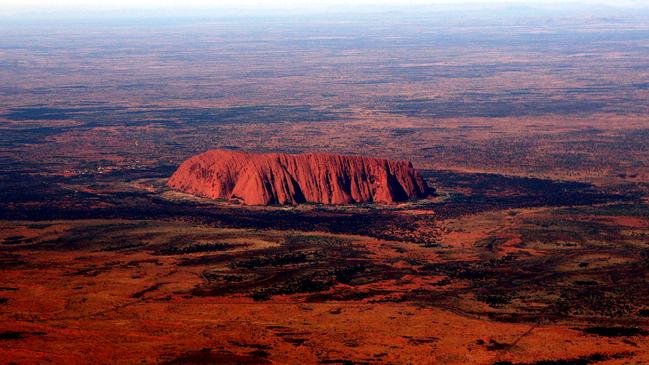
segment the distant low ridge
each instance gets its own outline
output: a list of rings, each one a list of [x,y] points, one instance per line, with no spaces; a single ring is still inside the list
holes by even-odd
[[[328,204],[375,203],[389,204],[428,196],[432,191],[421,176],[408,161],[393,161],[376,158],[315,153],[311,154],[282,154],[278,153],[258,154],[225,150],[211,150],[192,157],[182,163],[168,181],[168,185],[173,189],[190,194],[215,199],[237,200],[247,205],[268,205],[272,204],[291,205],[308,202]]]

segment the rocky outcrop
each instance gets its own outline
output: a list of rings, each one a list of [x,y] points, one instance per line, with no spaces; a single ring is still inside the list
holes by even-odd
[[[371,202],[388,204],[427,196],[431,191],[422,177],[413,167],[411,163],[406,161],[391,161],[383,159],[329,154],[301,154],[297,155],[273,153],[259,154],[221,150],[213,150],[192,157],[182,163],[168,181],[168,185],[173,189],[195,195],[216,199],[238,200],[247,205],[296,204],[308,202],[328,204],[366,203]]]

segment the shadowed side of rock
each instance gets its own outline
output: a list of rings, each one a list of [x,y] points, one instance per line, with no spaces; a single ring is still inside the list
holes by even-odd
[[[329,154],[255,154],[235,151],[213,150],[192,157],[183,163],[171,177],[167,184],[172,188],[186,193],[215,199],[238,200],[248,205],[266,205],[273,204],[292,205],[308,202],[330,204],[368,203],[371,202],[389,204],[428,196],[432,191],[409,161],[391,161],[383,159]]]

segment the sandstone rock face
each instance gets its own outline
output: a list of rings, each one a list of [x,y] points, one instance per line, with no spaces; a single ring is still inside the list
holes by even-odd
[[[304,154],[296,155],[272,153],[268,154],[258,154],[221,150],[213,150],[195,156],[185,161],[169,179],[168,184],[172,189],[195,195],[216,199],[238,200],[247,205],[288,204],[292,205],[308,202],[330,204],[364,203],[369,202],[388,204],[426,196],[432,191],[409,161],[390,161],[383,159],[327,154]]]

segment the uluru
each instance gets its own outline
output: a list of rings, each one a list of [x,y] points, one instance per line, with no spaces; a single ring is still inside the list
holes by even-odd
[[[428,196],[433,191],[409,161],[394,161],[377,158],[319,153],[297,154],[270,153],[260,154],[227,150],[211,150],[190,158],[182,163],[168,181],[168,186],[175,190],[194,195],[215,199],[235,200],[247,205],[294,205],[302,203],[342,204],[359,203],[371,203],[390,204]]]

